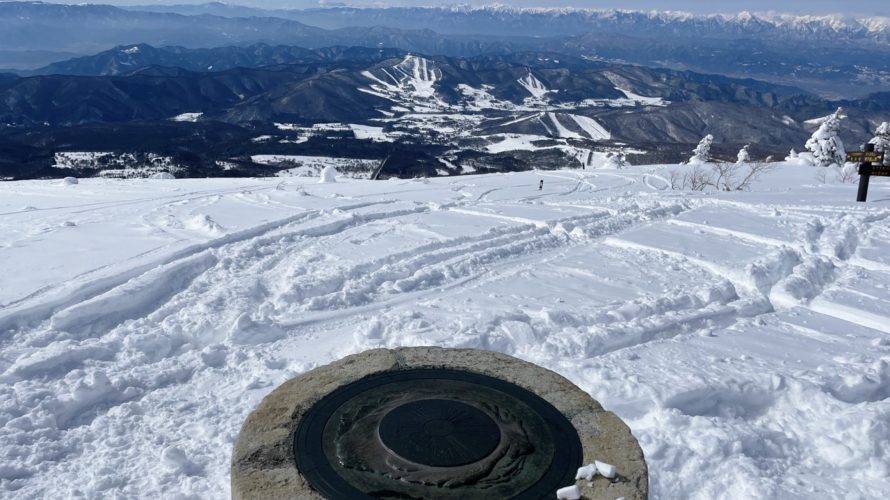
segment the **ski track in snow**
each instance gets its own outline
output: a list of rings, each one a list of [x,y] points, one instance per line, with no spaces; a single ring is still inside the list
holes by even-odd
[[[653,188],[650,178],[663,180],[656,168],[640,167],[617,171],[533,172],[418,181],[351,181],[326,184],[295,180],[120,181],[87,180],[68,188],[42,181],[0,184],[4,192],[1,253],[20,263],[50,247],[120,231],[116,244],[97,262],[75,253],[65,278],[11,281],[0,316],[0,491],[20,499],[53,496],[227,498],[230,448],[245,417],[268,392],[287,379],[342,356],[369,348],[421,345],[491,349],[527,359],[567,376],[629,424],[647,456],[653,498],[797,498],[878,497],[890,487],[890,326],[890,206],[880,202],[856,206],[848,185],[800,187],[800,169],[780,169],[752,192],[706,195]],[[429,69],[417,64],[406,75],[432,81]],[[873,199],[889,199],[890,187],[874,182]],[[119,193],[108,202],[92,202],[99,193]],[[144,248],[131,242],[152,237]]]

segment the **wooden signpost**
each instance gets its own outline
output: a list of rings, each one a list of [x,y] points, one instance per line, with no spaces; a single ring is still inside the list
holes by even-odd
[[[871,176],[883,176],[890,177],[890,166],[883,164],[884,152],[874,152],[874,144],[867,144],[864,151],[855,151],[847,153],[847,162],[860,162],[858,171],[860,178],[859,187],[856,202],[865,202],[867,198],[868,187]]]

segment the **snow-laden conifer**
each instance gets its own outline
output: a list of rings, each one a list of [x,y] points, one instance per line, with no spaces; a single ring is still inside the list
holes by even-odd
[[[709,134],[704,137],[693,151],[693,155],[688,162],[690,164],[698,164],[707,163],[712,161],[710,150],[714,137],[710,134]]]
[[[884,164],[890,164],[890,122],[883,122],[876,128],[874,137],[868,142],[875,145],[875,151],[884,151],[885,153]]]
[[[737,163],[741,164],[751,162],[750,155],[748,149],[749,149],[749,145],[744,145],[739,151],[737,157]]]
[[[826,166],[836,165],[841,166],[845,163],[846,154],[844,146],[839,134],[842,119],[846,117],[841,107],[836,112],[831,115],[827,116],[813,135],[806,143],[805,146],[812,154],[814,163],[819,166]]]

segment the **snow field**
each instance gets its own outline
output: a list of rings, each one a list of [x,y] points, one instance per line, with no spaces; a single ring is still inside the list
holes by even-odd
[[[517,356],[564,374],[628,423],[647,454],[653,498],[880,498],[890,487],[890,390],[890,303],[890,184],[873,181],[869,204],[854,204],[855,185],[817,185],[814,170],[780,166],[749,193],[686,193],[664,189],[662,167],[635,167],[619,170],[532,172],[439,179],[371,181],[345,179],[319,184],[316,179],[82,180],[77,185],[35,180],[0,184],[0,435],[0,491],[20,499],[51,496],[227,498],[230,448],[245,417],[267,393],[283,381],[341,356],[374,347],[412,345],[485,348]]]

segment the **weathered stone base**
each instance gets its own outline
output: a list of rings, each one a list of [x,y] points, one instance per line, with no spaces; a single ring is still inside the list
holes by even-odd
[[[586,499],[645,499],[648,495],[648,471],[641,449],[627,426],[614,414],[605,410],[587,394],[562,376],[538,366],[509,356],[489,351],[430,347],[412,347],[392,349],[377,349],[350,356],[287,381],[267,396],[245,421],[234,447],[231,468],[232,499],[319,499],[324,498],[312,490],[296,468],[293,452],[294,434],[305,412],[324,396],[341,386],[379,372],[421,368],[444,368],[462,370],[503,379],[537,394],[563,413],[575,426],[582,443],[585,464],[597,460],[615,465],[619,475],[616,483],[598,476],[589,484],[584,479],[578,482]]]

